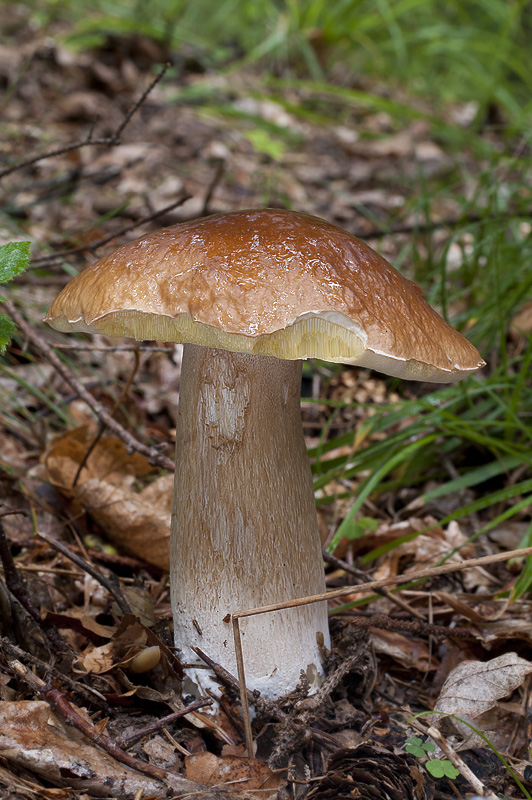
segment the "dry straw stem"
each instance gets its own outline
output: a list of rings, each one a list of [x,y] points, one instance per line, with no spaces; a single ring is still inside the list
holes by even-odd
[[[244,721],[246,744],[248,755],[253,756],[253,743],[243,657],[239,620],[246,617],[297,607],[362,592],[373,592],[385,586],[401,584],[476,567],[509,560],[513,558],[520,558],[532,555],[532,547],[467,560],[459,564],[449,564],[396,576],[353,586],[346,587],[315,595],[255,608],[235,612],[231,615],[232,619],[235,653],[237,664],[241,703]]]

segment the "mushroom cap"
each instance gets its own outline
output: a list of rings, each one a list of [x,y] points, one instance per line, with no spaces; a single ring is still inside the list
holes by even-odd
[[[121,247],[83,271],[65,286],[49,309],[45,320],[57,330],[87,332],[145,340],[188,342],[211,347],[295,360],[309,357],[364,366],[401,378],[450,383],[478,370],[485,365],[475,347],[449,325],[427,304],[419,287],[399,274],[388,262],[365,243],[336,226],[312,216],[286,210],[264,209],[218,214],[155,231]]]

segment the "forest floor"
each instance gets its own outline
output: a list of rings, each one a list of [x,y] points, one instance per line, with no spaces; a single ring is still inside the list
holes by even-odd
[[[411,278],[417,271],[403,254],[415,235],[419,260],[432,248],[446,249],[448,263],[459,262],[464,246],[451,244],[453,222],[462,211],[450,192],[433,198],[429,221],[421,213],[414,194],[420,183],[441,182],[456,169],[456,158],[435,134],[426,102],[359,80],[348,97],[338,86],[318,86],[241,67],[212,74],[185,51],[165,70],[170,53],[142,36],[113,36],[96,50],[73,52],[39,31],[20,5],[5,8],[10,37],[0,44],[0,83],[4,89],[1,157],[0,242],[31,240],[32,261],[26,273],[1,290],[19,329],[0,366],[0,548],[4,572],[0,584],[0,795],[11,800],[26,798],[271,797],[302,799],[382,798],[531,797],[532,773],[530,754],[532,643],[530,595],[511,598],[522,558],[460,570],[462,561],[517,549],[529,525],[519,516],[475,539],[486,519],[480,504],[460,519],[456,510],[482,497],[466,486],[439,496],[437,477],[383,486],[364,501],[355,519],[347,517],[365,473],[339,473],[317,485],[318,513],[330,589],[353,584],[351,594],[331,603],[332,652],[327,659],[328,677],[316,701],[305,697],[305,686],[276,704],[255,700],[256,758],[246,756],[237,680],[224,678],[224,699],[215,718],[193,707],[185,718],[166,717],[187,707],[181,692],[181,667],[173,650],[167,567],[173,451],[179,388],[181,346],[140,347],[99,337],[74,341],[43,326],[44,310],[72,275],[117,246],[157,228],[217,212],[266,206],[293,209],[322,217],[363,238]],[[378,445],[413,422],[414,411],[367,433],[376,409],[422,401],[434,387],[393,382],[360,369],[317,364],[304,371],[303,422],[315,475],[368,444]],[[393,593],[361,594],[355,584],[435,567],[443,559],[456,570]],[[472,112],[464,103],[446,108],[447,124],[466,128]],[[445,480],[457,479],[468,450],[459,464],[442,454]],[[436,708],[465,717],[469,725],[438,717],[413,716]],[[123,436],[102,432],[102,413],[112,413]],[[475,172],[475,156],[466,151],[459,155],[464,174]],[[157,664],[134,660],[144,652],[156,653]],[[132,455],[128,431],[145,447]],[[508,341],[516,352],[524,344],[517,334]],[[85,463],[87,448],[97,435],[99,440]],[[89,408],[79,387],[94,401]]]

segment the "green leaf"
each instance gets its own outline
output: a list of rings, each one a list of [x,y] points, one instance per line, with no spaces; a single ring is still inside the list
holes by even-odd
[[[460,774],[458,769],[455,768],[449,760],[435,760],[427,761],[426,766],[427,771],[434,777],[437,778],[447,777],[454,780]]]
[[[435,752],[435,746],[429,742],[424,742],[420,737],[411,737],[405,740],[405,751],[411,754],[418,758],[422,758],[426,756],[428,752]]]
[[[30,242],[10,242],[0,247],[0,283],[4,283],[12,279],[26,269],[29,263],[30,257]]]
[[[29,263],[30,257],[30,242],[11,242],[0,247],[0,283],[4,283],[11,280],[16,276],[25,270]],[[16,326],[9,317],[0,314],[0,355],[4,353],[7,345],[8,345],[15,330]],[[6,299],[0,295],[0,302]]]
[[[422,746],[407,744],[405,747],[405,751],[410,754],[418,758],[422,758],[425,756],[425,752]]]
[[[4,315],[0,315],[0,354],[4,353],[7,345],[10,341],[12,336],[16,329],[16,327],[12,320]]]

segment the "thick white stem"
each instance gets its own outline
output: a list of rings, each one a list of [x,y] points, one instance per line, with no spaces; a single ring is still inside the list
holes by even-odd
[[[236,667],[232,631],[228,615],[239,610],[322,592],[325,586],[311,475],[301,425],[300,400],[301,363],[187,345],[184,345],[177,438],[171,549],[171,586],[176,645],[185,663],[202,664],[190,647],[197,646],[235,675]],[[243,651],[248,687],[275,698],[295,688],[303,669],[313,687],[319,685],[322,672],[316,638],[318,631],[329,644],[326,605],[321,603],[241,620]],[[208,672],[200,667],[187,671],[193,683],[189,690],[196,693],[213,686]]]

